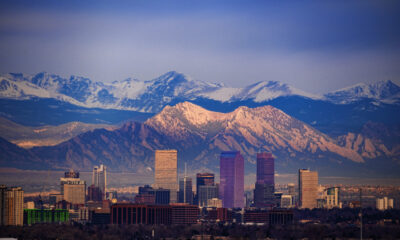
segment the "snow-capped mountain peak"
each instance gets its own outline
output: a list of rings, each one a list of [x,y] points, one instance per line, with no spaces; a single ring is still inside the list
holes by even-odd
[[[389,80],[382,80],[372,83],[368,84],[364,83],[361,83],[335,91],[329,93],[325,95],[327,99],[337,103],[348,103],[360,100],[366,98],[375,100],[380,101],[385,101],[400,97],[400,87],[396,84]]]
[[[154,79],[143,81],[133,78],[108,83],[96,82],[84,77],[74,76],[64,78],[58,75],[43,72],[33,75],[19,74],[13,73],[0,75],[0,98],[27,99],[34,97],[45,98],[53,98],[81,106],[91,108],[120,109],[154,113],[158,112],[167,105],[185,101],[214,101],[225,103],[245,101],[257,103],[267,102],[280,97],[295,96],[306,98],[331,101],[335,103],[346,103],[365,98],[370,98],[388,103],[400,102],[400,87],[390,81],[383,81],[372,84],[361,84],[327,94],[323,97],[302,91],[287,84],[274,81],[261,81],[242,88],[225,86],[225,85],[196,80],[184,74],[174,71],[170,71]]]
[[[65,100],[78,105],[88,107],[113,108],[139,111],[146,112],[156,112],[161,110],[165,106],[174,101],[191,100],[199,98],[204,98],[224,102],[249,99],[258,102],[266,101],[280,96],[299,95],[306,97],[310,96],[287,85],[273,81],[256,83],[244,88],[237,88],[227,87],[222,84],[209,83],[200,80],[196,80],[184,74],[174,71],[170,71],[153,80],[142,81],[133,78],[129,78],[121,81],[116,81],[109,83],[94,82],[87,78],[75,76],[66,79],[54,74],[42,72],[35,75],[9,74],[2,75],[3,78],[15,82],[24,82],[24,92],[19,94],[7,93],[7,91],[14,91],[19,87],[15,85],[11,90],[4,84],[0,96],[8,98],[49,97],[55,97],[58,99]],[[33,86],[25,82],[35,85],[34,90],[25,90]],[[40,94],[34,93],[40,89]]]
[[[185,81],[192,81],[194,80],[190,77],[182,73],[175,71],[170,71],[166,73],[155,79],[154,79],[155,81],[159,80],[168,82],[171,81],[178,79]]]
[[[275,81],[261,81],[244,88],[240,95],[241,100],[248,99],[253,99],[257,102],[261,102],[277,98],[277,97],[284,96],[297,95],[313,99],[321,99],[321,96],[316,95],[304,92],[304,91],[295,88],[286,84]]]

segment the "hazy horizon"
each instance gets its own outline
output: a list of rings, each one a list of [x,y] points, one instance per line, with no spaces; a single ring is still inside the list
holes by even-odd
[[[64,176],[64,172],[69,170],[62,171],[60,170],[52,170],[48,171],[44,170],[25,170],[0,168],[1,175],[0,178],[0,182],[9,186],[22,186],[26,193],[55,192],[59,192],[59,179]],[[319,176],[319,185],[326,185],[369,186],[400,186],[400,178],[372,178],[325,176]],[[108,171],[107,179],[109,188],[118,189],[131,188],[148,184],[150,185],[154,182],[153,175],[133,173],[134,172],[128,172]],[[275,185],[285,185],[289,183],[298,184],[298,175],[295,173],[291,173],[287,174],[275,174]],[[245,175],[245,190],[248,191],[253,190],[256,177],[254,173]],[[86,181],[88,187],[91,183],[92,171],[80,171],[80,175],[81,179]],[[195,172],[187,174],[192,178],[194,190],[196,181]],[[215,181],[219,183],[219,173],[215,173]],[[183,174],[178,175],[182,176]]]
[[[222,84],[228,87],[241,88],[246,87],[257,82],[266,82],[270,81],[277,82],[284,84],[288,84],[290,86],[295,86],[285,81],[268,80],[264,80],[256,81],[251,83],[247,82],[243,82],[238,85],[228,85],[229,83],[210,81],[206,79],[198,79],[194,77],[183,72],[171,69],[169,71],[156,75],[156,77],[149,79],[139,79],[134,76],[130,76],[122,79],[116,79],[112,81],[101,81],[84,75],[70,74],[71,75],[62,74],[46,71],[28,73],[26,72],[4,72],[1,74],[20,74],[35,75],[41,73],[55,74],[63,78],[67,79],[73,76],[88,78],[92,81],[97,82],[101,82],[105,84],[110,84],[114,81],[123,81],[127,79],[134,79],[142,82],[149,81],[156,79],[167,73],[172,72],[177,72],[178,74],[182,74],[191,79],[196,81],[200,81],[215,84]],[[398,79],[380,79],[368,81],[362,81],[349,84],[336,89],[332,89],[328,91],[314,92],[310,92],[306,91],[306,92],[317,95],[321,95],[350,87],[360,84],[371,84],[382,81],[391,81],[396,84],[400,86],[400,78]],[[306,90],[300,87],[299,90]]]
[[[107,1],[85,2],[76,1],[58,2],[42,0],[34,2],[2,1],[0,5],[0,71],[31,73],[44,71],[64,76],[75,75],[84,76],[97,81],[108,82],[134,77],[143,80],[153,79],[170,70],[175,70],[202,81],[222,83],[235,87],[260,81],[279,81],[312,93],[328,92],[361,82],[372,82],[384,80],[400,81],[400,70],[396,63],[400,61],[400,31],[396,23],[400,20],[398,13],[400,5],[397,1],[376,2],[372,1],[328,2],[277,3],[254,1],[247,2],[235,1],[192,1],[188,3],[184,1],[121,1],[113,3]]]

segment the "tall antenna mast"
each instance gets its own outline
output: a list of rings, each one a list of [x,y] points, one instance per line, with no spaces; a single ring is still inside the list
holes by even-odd
[[[185,175],[183,176],[187,177],[187,162],[185,162]]]

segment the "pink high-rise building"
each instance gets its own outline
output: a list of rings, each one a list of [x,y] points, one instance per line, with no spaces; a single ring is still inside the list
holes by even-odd
[[[272,153],[263,152],[261,153],[257,153],[257,183],[260,184],[269,184],[274,185],[274,157],[273,159]]]
[[[220,156],[220,181],[219,196],[222,200],[223,208],[244,208],[244,160],[242,156],[239,151],[230,151],[228,152],[222,152]]]
[[[260,208],[267,207],[272,207],[276,205],[276,202],[274,194],[274,159],[271,153],[263,152],[261,153],[257,153],[257,180],[255,185],[254,196],[254,202],[255,206]]]

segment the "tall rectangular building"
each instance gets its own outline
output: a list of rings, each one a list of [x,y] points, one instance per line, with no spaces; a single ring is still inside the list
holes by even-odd
[[[102,199],[105,200],[106,198],[106,191],[107,179],[106,168],[102,163],[100,166],[96,166],[93,168],[92,179],[92,186],[93,184],[95,188],[96,186],[101,192]]]
[[[170,190],[170,203],[176,203],[178,199],[177,198],[178,187],[177,170],[177,150],[155,150],[155,182],[153,186],[155,188],[161,188]]]
[[[93,184],[89,186],[87,190],[88,200],[89,201],[101,202],[103,199],[103,194],[99,187],[97,187]]]
[[[215,198],[219,199],[218,198],[219,196],[218,189],[218,185],[208,186],[210,185],[201,185],[200,187],[199,185],[198,205],[201,207],[207,207],[208,205],[208,200]]]
[[[196,176],[196,193],[195,204],[199,205],[199,192],[200,186],[214,186],[214,181],[215,175],[212,173],[197,173]]]
[[[68,202],[74,204],[85,204],[86,198],[86,182],[77,178],[62,178],[60,179],[61,183],[61,194],[63,195],[63,199]]]
[[[219,196],[222,200],[224,208],[244,208],[244,160],[242,156],[239,151],[228,151],[226,152],[222,152],[220,156],[220,179]]]
[[[7,189],[3,184],[0,188],[1,194],[0,199],[2,206],[0,207],[2,212],[1,215],[1,225],[23,225],[23,214],[24,196],[24,192],[21,187],[14,187]]]
[[[305,169],[299,169],[299,206],[302,208],[307,208],[312,209],[317,207],[318,182],[318,172]]]
[[[215,175],[212,173],[197,173],[196,176],[196,190],[199,189],[199,186],[203,186],[204,185],[208,186],[212,186],[216,183],[214,183]]]
[[[267,184],[274,185],[274,159],[272,155],[272,153],[263,152],[261,153],[257,153],[257,183],[260,184]]]
[[[276,203],[274,193],[275,190],[274,185],[274,159],[271,153],[264,152],[262,153],[257,153],[257,171],[255,188],[254,193],[254,203],[256,207],[273,207]]]

